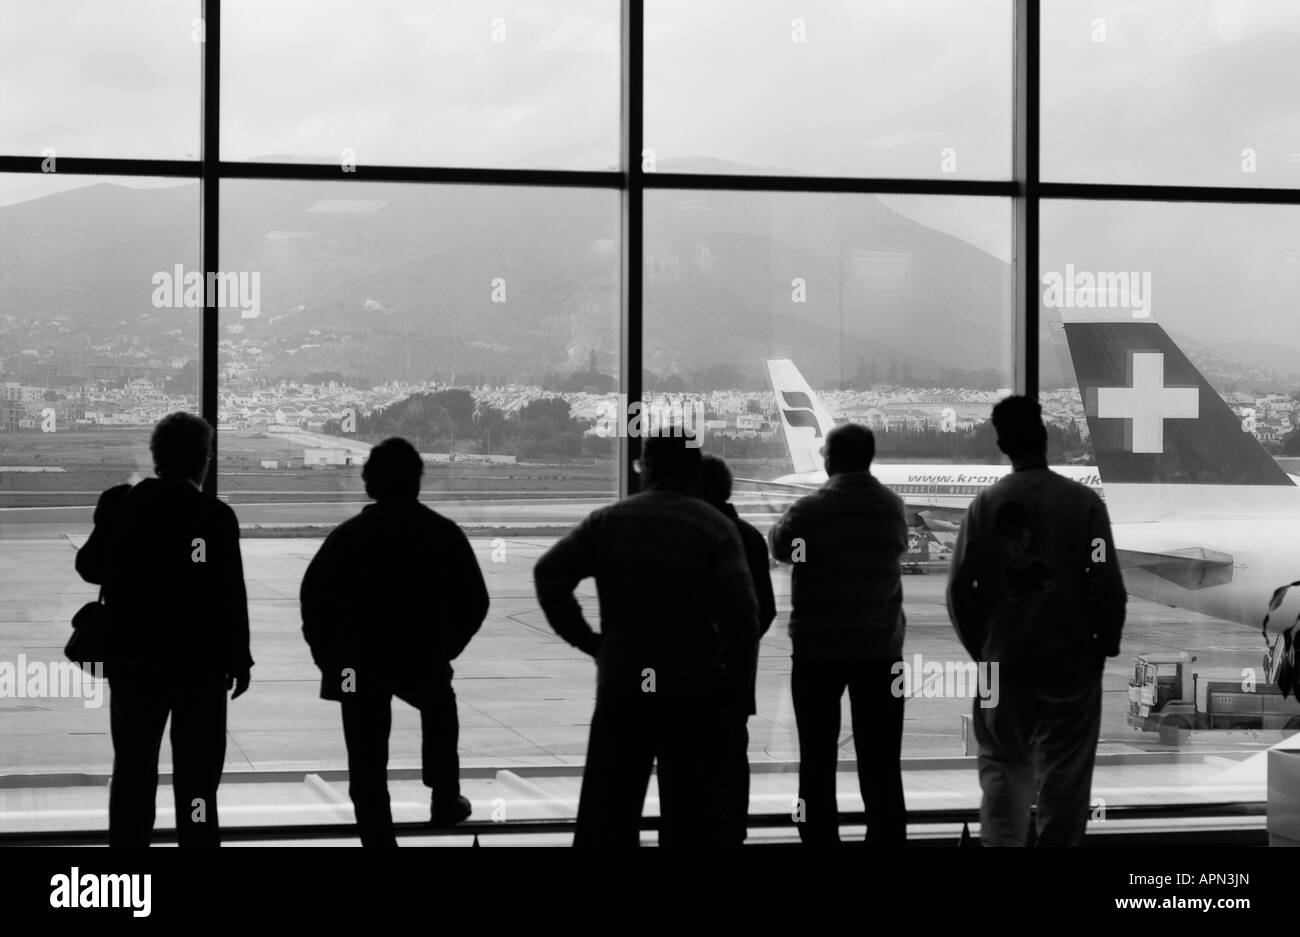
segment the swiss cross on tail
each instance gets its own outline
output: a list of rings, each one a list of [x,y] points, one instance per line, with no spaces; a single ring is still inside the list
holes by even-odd
[[[1195,387],[1167,387],[1164,378],[1164,354],[1160,352],[1132,352],[1130,356],[1132,379],[1129,387],[1097,387],[1096,392],[1096,418],[1132,420],[1128,451],[1135,453],[1164,453],[1164,420],[1169,419],[1195,419],[1199,417],[1199,389]]]
[[[1156,321],[1066,321],[1064,328],[1103,485],[1138,484],[1293,485],[1290,478],[1256,438],[1166,332]]]

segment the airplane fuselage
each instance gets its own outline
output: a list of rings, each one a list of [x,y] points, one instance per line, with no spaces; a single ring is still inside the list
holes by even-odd
[[[1162,604],[1252,626],[1259,625],[1274,589],[1300,578],[1300,487],[1267,489],[1232,486],[1155,486],[1112,486],[1111,498],[1125,504],[1120,516],[1133,516],[1139,504],[1151,518],[1149,522],[1112,524],[1117,549],[1157,553],[1192,547],[1204,541],[1207,527],[1215,531],[1215,548],[1233,556],[1231,582],[1188,589],[1144,569],[1125,568],[1125,586],[1133,595]],[[1010,465],[961,465],[878,463],[871,466],[874,476],[905,500],[910,510],[927,508],[966,509],[974,495],[1011,472]],[[1052,466],[1052,470],[1086,485],[1105,495],[1095,466]],[[827,481],[825,471],[791,474],[774,480],[779,484],[814,488]],[[1271,627],[1290,625],[1300,613],[1299,588],[1277,612]],[[1187,516],[1188,499],[1195,501],[1195,516]],[[1170,496],[1176,503],[1165,505]]]
[[[873,463],[871,470],[873,475],[902,498],[910,509],[926,508],[965,509],[976,494],[994,484],[1012,471],[1011,465],[989,464],[966,464],[886,463]],[[1102,495],[1100,477],[1095,466],[1067,465],[1051,467],[1053,471],[1086,485]],[[816,488],[827,480],[825,470],[787,475],[774,480],[777,484]]]

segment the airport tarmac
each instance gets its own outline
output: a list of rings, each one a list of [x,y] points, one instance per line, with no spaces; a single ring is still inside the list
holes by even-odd
[[[496,497],[491,499],[442,501],[430,505],[466,527],[484,526],[521,528],[558,529],[572,526],[599,505],[613,500],[562,498]],[[363,498],[356,500],[306,500],[257,503],[231,503],[243,528],[324,526],[337,524],[360,511],[368,502]],[[0,507],[0,540],[45,540],[88,535],[92,524],[93,506]]]
[[[571,770],[583,763],[596,675],[591,661],[554,635],[538,607],[531,579],[533,565],[555,536],[485,537],[470,535],[490,590],[493,605],[483,629],[455,665],[460,712],[462,765],[468,770]],[[226,765],[231,777],[343,770],[346,762],[337,705],[318,699],[318,676],[301,635],[297,588],[320,539],[258,537],[243,541],[255,663],[251,690],[230,706]],[[96,592],[73,571],[74,551],[89,532],[88,508],[79,521],[58,507],[39,513],[11,509],[0,512],[0,661],[60,661],[72,614]],[[1158,761],[1176,750],[1126,726],[1127,688],[1133,657],[1139,651],[1188,650],[1213,667],[1259,666],[1259,635],[1239,626],[1132,598],[1122,654],[1105,668],[1101,755],[1123,759],[1146,752]],[[107,705],[92,709],[79,699],[6,699],[0,699],[0,774],[23,786],[31,775],[104,775],[112,768]],[[789,690],[788,569],[773,572],[781,614],[761,645],[757,715],[750,719],[751,762],[776,771],[781,791],[792,783],[798,748]],[[942,574],[904,577],[908,626],[904,660],[966,661],[946,615]],[[916,697],[906,703],[904,759],[961,759],[965,756],[962,716],[971,710],[970,698]],[[1198,732],[1178,751],[1198,765],[1185,782],[1204,784],[1208,767],[1226,770],[1281,739],[1279,732]],[[397,772],[419,765],[418,714],[402,704],[395,704],[390,765]],[[594,504],[576,500],[569,504],[535,504],[529,518],[559,525],[586,514]],[[475,505],[436,505],[452,517],[494,520],[519,505]],[[1137,801],[1159,795],[1167,779],[1127,780]],[[856,758],[845,699],[840,757],[847,763]],[[975,797],[973,764],[965,763],[953,784]],[[266,523],[262,506],[241,505],[236,508],[244,524]],[[1262,778],[1233,784],[1234,796],[1265,793]],[[597,621],[594,588],[588,581],[579,593],[590,620]],[[333,505],[304,516],[335,521],[353,511]],[[939,773],[909,773],[909,804],[914,789],[939,779]],[[276,505],[273,509],[299,511],[311,505]],[[164,740],[162,762],[170,764],[169,745]]]

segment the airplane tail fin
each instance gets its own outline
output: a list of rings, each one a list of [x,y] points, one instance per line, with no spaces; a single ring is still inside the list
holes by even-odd
[[[819,470],[824,466],[821,451],[825,436],[834,425],[834,421],[790,358],[767,360],[768,371],[794,473],[805,473]]]
[[[1151,321],[1065,321],[1064,326],[1102,482],[1114,520],[1154,519],[1178,507],[1194,507],[1206,486],[1295,486],[1291,479],[1254,436],[1249,423],[1234,412],[1157,322]],[[1115,517],[1117,506],[1129,517]]]

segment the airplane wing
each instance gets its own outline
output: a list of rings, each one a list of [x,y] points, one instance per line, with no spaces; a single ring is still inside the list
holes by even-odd
[[[805,494],[820,487],[820,484],[810,483],[805,484],[801,483],[779,482],[770,480],[735,477],[732,483],[743,483],[761,488],[771,488],[776,492],[788,494]]]
[[[1183,588],[1193,590],[1228,583],[1233,579],[1233,557],[1229,554],[1200,547],[1191,547],[1166,551],[1154,552],[1117,549],[1121,569],[1142,569]]]
[[[957,532],[968,510],[964,507],[959,508],[925,505],[916,505],[908,504],[905,500],[905,508],[909,516],[914,515],[918,518],[930,529]]]

